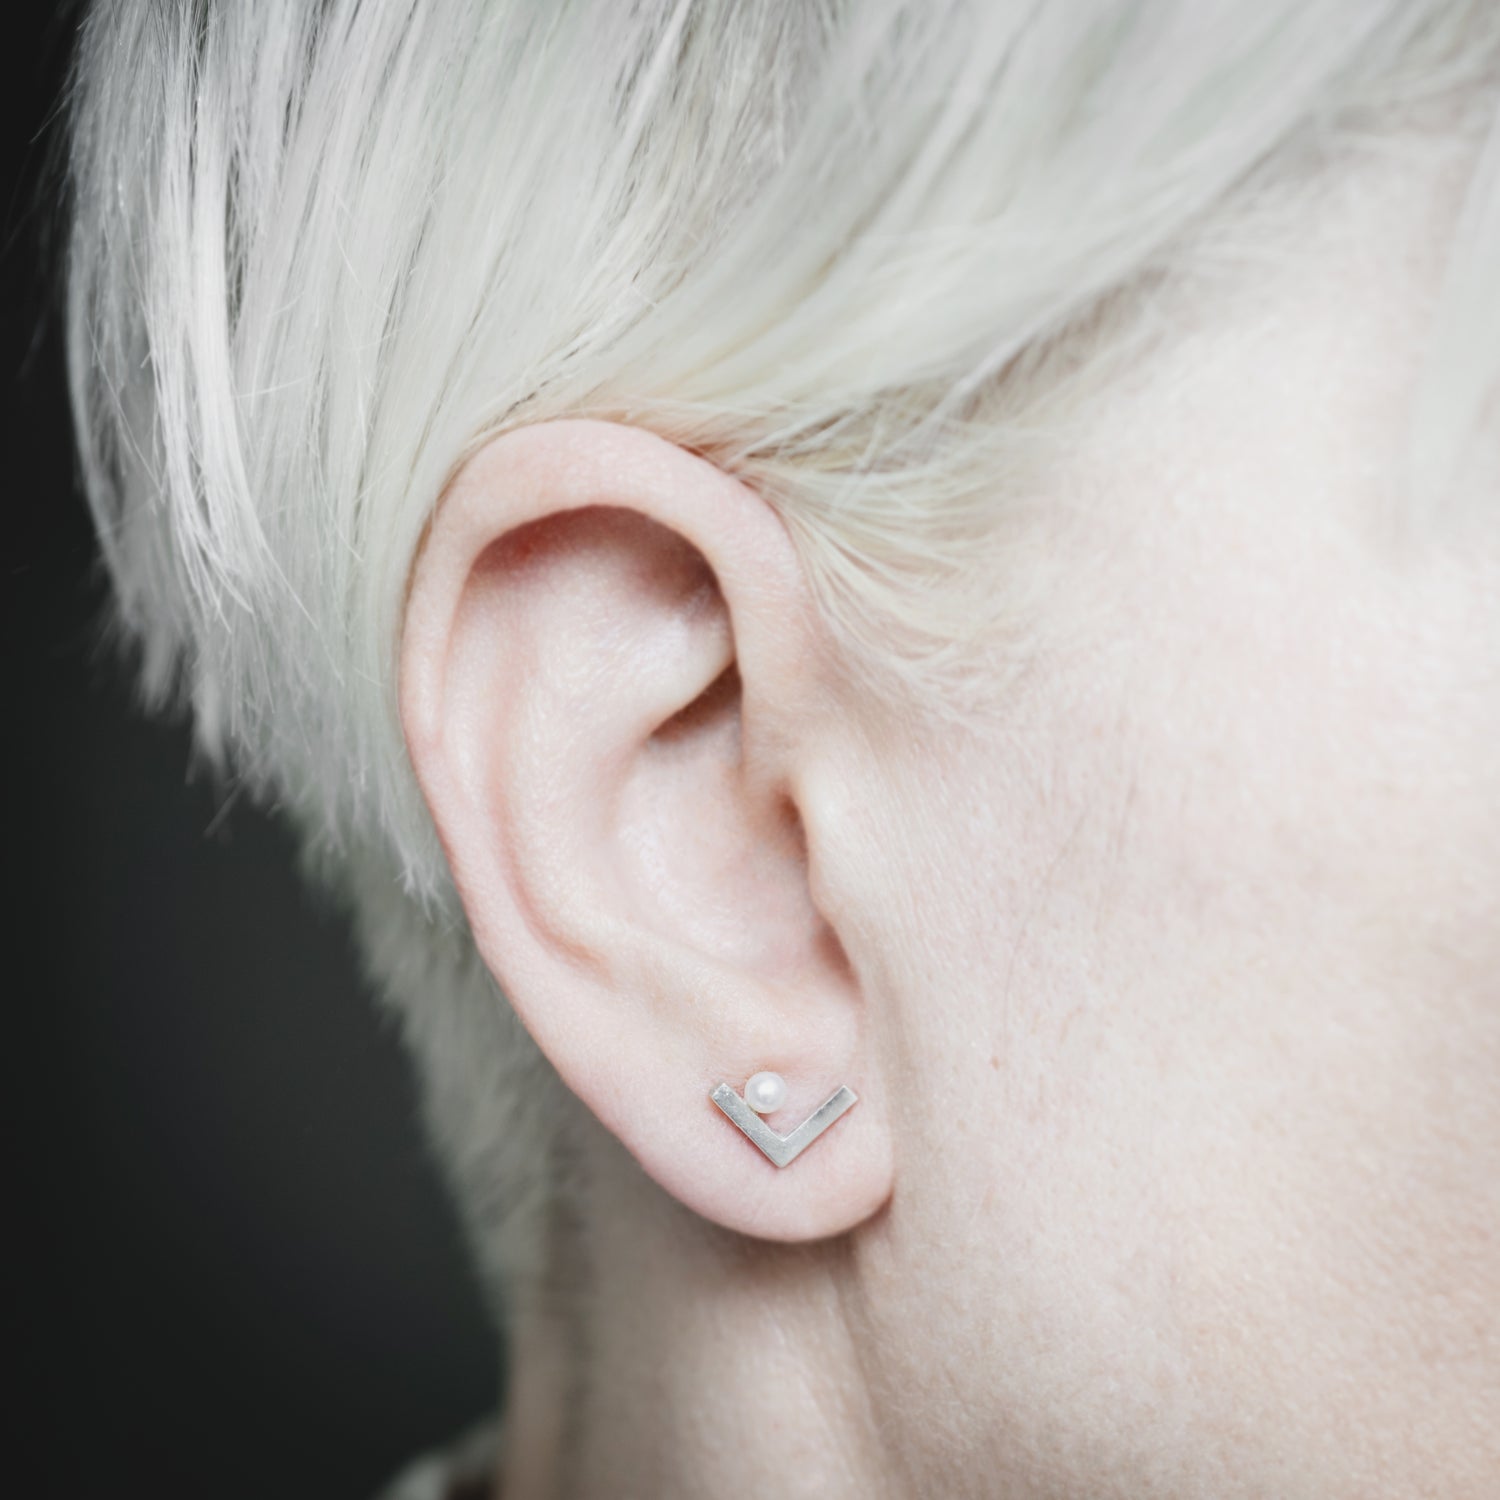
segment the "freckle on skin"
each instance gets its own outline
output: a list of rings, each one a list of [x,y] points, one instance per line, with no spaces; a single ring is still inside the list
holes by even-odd
[[[997,1056],[992,1056],[989,1061],[989,1064],[992,1069],[998,1071],[999,1067],[999,1060]]]

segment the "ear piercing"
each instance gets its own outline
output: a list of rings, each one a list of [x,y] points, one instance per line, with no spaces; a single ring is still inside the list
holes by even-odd
[[[781,1135],[771,1129],[759,1116],[778,1110],[785,1102],[788,1090],[784,1079],[774,1072],[762,1071],[751,1076],[746,1084],[743,1098],[726,1082],[719,1083],[710,1094],[713,1103],[778,1168],[785,1167],[856,1103],[859,1097],[846,1086],[842,1086],[788,1135]]]
[[[773,1113],[784,1105],[788,1091],[785,1081],[779,1074],[767,1071],[756,1072],[747,1082],[744,1091],[744,1102],[759,1115]]]

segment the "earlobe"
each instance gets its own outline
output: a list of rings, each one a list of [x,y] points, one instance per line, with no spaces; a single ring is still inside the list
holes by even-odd
[[[759,496],[709,463],[649,433],[598,421],[540,424],[495,438],[451,482],[414,569],[401,653],[401,706],[409,750],[479,948],[516,1011],[564,1080],[658,1183],[700,1214],[732,1229],[776,1239],[813,1239],[846,1231],[880,1207],[891,1192],[891,1150],[862,993],[837,937],[809,891],[807,838],[797,801],[802,769],[831,743],[830,656],[800,563],[778,516]],[[784,1137],[846,1085],[862,1102],[784,1170],[727,1118],[711,1097],[721,1084],[737,1093],[761,1070],[784,1076],[787,1095],[760,1130]]]

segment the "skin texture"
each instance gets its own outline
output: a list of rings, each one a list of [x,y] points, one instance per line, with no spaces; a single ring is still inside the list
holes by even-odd
[[[583,1107],[575,1138],[574,1292],[515,1331],[515,1415],[500,1492],[520,1496],[1300,1497],[1493,1496],[1500,1456],[1500,520],[1489,453],[1443,515],[1399,522],[1392,478],[1463,173],[1418,157],[1343,168],[1317,197],[1290,252],[1179,290],[1162,310],[1171,336],[1099,400],[1079,438],[1046,470],[1033,547],[1056,579],[1025,649],[994,642],[995,703],[965,727],[856,692],[777,517],[746,488],[656,437],[599,423],[554,423],[499,437],[455,479],[415,569],[401,669],[408,744],[480,947],[523,1020]],[[842,1082],[862,1103],[781,1174],[712,1110],[708,1089],[767,1067],[789,1079],[785,1129]]]

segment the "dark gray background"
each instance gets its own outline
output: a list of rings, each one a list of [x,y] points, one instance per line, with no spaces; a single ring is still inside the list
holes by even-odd
[[[0,370],[9,525],[4,528],[6,850],[4,1030],[0,1032],[0,1089],[5,1102],[4,1367],[23,1387],[1,1471],[7,1493],[44,1500],[104,1496],[351,1500],[367,1495],[413,1451],[449,1436],[494,1402],[494,1350],[454,1224],[416,1123],[412,1086],[394,1036],[358,983],[341,921],[306,897],[292,874],[289,839],[265,817],[193,774],[185,727],[147,723],[135,709],[119,664],[97,646],[103,590],[75,481],[38,204],[49,196],[45,121],[56,103],[74,24],[73,8],[13,3],[6,7],[5,89],[24,125],[6,140]]]

